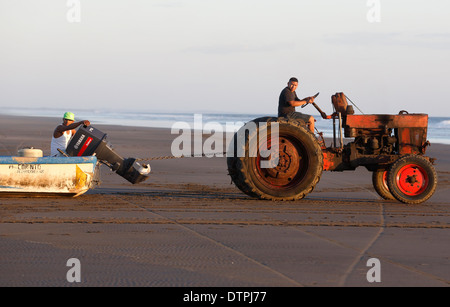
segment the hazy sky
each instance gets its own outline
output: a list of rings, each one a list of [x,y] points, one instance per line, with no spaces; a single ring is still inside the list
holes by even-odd
[[[174,112],[276,113],[279,94],[292,75],[301,80],[297,92],[300,97],[321,93],[316,101],[327,113],[331,113],[331,95],[342,91],[366,113],[397,113],[401,110],[424,113],[434,116],[450,116],[450,0],[380,0],[380,22],[369,22],[367,15],[375,9],[367,0],[108,0],[80,0],[80,22],[69,22],[67,15],[76,6],[68,6],[67,0],[0,0],[0,106],[48,108],[69,106],[101,110],[107,108],[119,110],[127,108]],[[301,110],[312,114],[319,114],[312,106]]]

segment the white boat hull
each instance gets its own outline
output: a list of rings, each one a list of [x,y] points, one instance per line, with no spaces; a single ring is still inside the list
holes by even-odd
[[[35,196],[62,195],[76,197],[88,191],[92,187],[96,168],[97,160],[95,156],[79,157],[16,157],[0,157],[0,195],[14,196],[15,195],[31,195]]]

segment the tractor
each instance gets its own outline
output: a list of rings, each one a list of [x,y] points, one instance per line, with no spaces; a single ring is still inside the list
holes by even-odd
[[[358,166],[363,166],[372,173],[372,182],[375,190],[383,199],[399,201],[408,204],[419,204],[429,199],[437,188],[437,174],[433,165],[435,159],[425,156],[426,147],[430,144],[427,140],[428,114],[410,114],[406,111],[401,111],[396,115],[356,115],[352,105],[348,104],[347,96],[343,93],[337,93],[331,97],[333,109],[332,115],[327,115],[316,104],[312,103],[324,119],[333,120],[333,138],[331,146],[327,147],[322,133],[318,132],[317,136],[306,127],[306,123],[301,120],[282,117],[262,117],[252,120],[235,133],[227,157],[228,172],[235,185],[243,192],[252,197],[269,200],[299,200],[311,193],[319,181],[323,171],[341,172],[355,170]],[[263,163],[272,159],[274,154],[278,157],[271,167],[262,167]],[[249,123],[256,124],[257,129],[247,129]],[[268,149],[272,150],[270,156],[265,155]],[[277,134],[271,134],[275,127],[277,127]],[[262,133],[268,137],[261,138]]]

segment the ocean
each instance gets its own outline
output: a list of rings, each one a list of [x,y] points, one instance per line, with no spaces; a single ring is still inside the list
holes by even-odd
[[[194,124],[194,122],[199,123],[203,126],[208,123],[218,123],[223,127],[223,131],[234,131],[247,122],[255,118],[267,116],[274,116],[277,114],[249,114],[227,113],[162,113],[146,111],[127,111],[83,110],[71,109],[75,114],[77,120],[86,119],[90,120],[92,125],[101,124],[161,128],[172,128],[176,122],[182,122],[186,123],[193,129],[199,126]],[[432,143],[450,144],[450,117],[429,117],[428,134],[428,140]],[[49,117],[60,118],[66,110],[61,109],[17,108],[3,108],[0,112],[0,114],[7,115]],[[332,120],[324,120],[317,114],[309,113],[314,116],[316,120],[316,128],[323,133],[324,137],[333,137],[333,124]]]

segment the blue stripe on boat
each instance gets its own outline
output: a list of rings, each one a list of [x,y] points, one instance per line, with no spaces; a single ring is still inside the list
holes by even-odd
[[[94,156],[76,157],[40,157],[36,158],[11,156],[0,156],[0,164],[69,164],[92,163],[96,163],[98,159]]]

